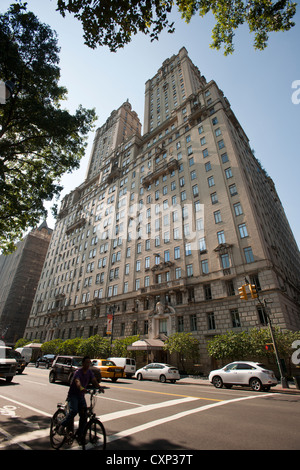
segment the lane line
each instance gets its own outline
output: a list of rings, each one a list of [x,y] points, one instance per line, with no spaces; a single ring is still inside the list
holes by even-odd
[[[113,420],[136,414],[138,414],[167,407],[177,405],[183,404],[188,402],[198,400],[198,398],[186,397],[187,398],[182,398],[175,400],[171,400],[166,402],[156,403],[157,404],[144,405],[139,408],[120,411],[114,412],[99,416],[99,419],[104,423]]]
[[[221,406],[245,400],[272,396],[273,394],[265,394],[267,395],[262,395],[242,397],[236,399],[230,400],[226,400],[221,402],[203,406],[182,412],[176,414],[168,417],[159,419],[125,430],[120,432],[113,435],[107,436],[108,443],[130,436],[134,434],[172,421],[189,416],[189,415],[208,410],[218,406]]]
[[[0,395],[0,398],[4,399],[19,405],[22,407],[24,407],[43,415],[47,417],[52,417],[53,414],[50,414],[35,408],[20,402],[9,398],[5,396]]]
[[[171,393],[155,391],[140,389],[132,388],[134,389],[128,389],[128,387],[116,386],[115,386],[111,388],[113,389],[114,388],[126,389],[126,390],[142,392],[147,393],[164,395],[180,397],[185,398],[189,398],[191,397],[197,399],[205,400],[210,401],[221,402],[224,400],[218,399],[209,398],[203,397],[199,397],[188,395],[184,395]]]

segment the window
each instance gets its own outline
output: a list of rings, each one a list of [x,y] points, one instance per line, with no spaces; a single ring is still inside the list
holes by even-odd
[[[178,316],[177,318],[177,322],[178,332],[183,332],[184,330],[184,323],[183,316]]]
[[[209,162],[205,163],[205,168],[206,172],[210,171],[212,169],[210,160]]]
[[[222,254],[221,256],[221,260],[222,268],[224,269],[228,269],[230,266],[230,262],[229,255],[227,254]]]
[[[181,268],[176,268],[175,271],[175,277],[176,279],[180,279],[181,277]]]
[[[128,291],[128,282],[126,282],[128,281],[124,282],[124,286],[123,293],[127,293]]]
[[[214,211],[214,216],[215,222],[216,224],[222,222],[221,213],[220,211],[216,211],[215,213]]]
[[[187,270],[187,277],[193,277],[193,266],[194,265],[190,264],[186,266]]]
[[[233,196],[237,194],[238,194],[237,189],[235,184],[231,185],[230,184],[229,189],[230,195]]]
[[[174,250],[174,259],[179,259],[180,257],[180,247],[175,247]]]
[[[225,147],[224,141],[222,140],[221,139],[218,143],[219,150],[220,149],[221,149]]]
[[[241,204],[239,201],[238,203],[236,203],[233,205],[235,214],[237,216],[242,214],[243,213],[242,209]]]
[[[227,179],[231,178],[232,176],[233,178],[231,167],[230,167],[226,169],[225,170],[225,174]]]
[[[268,323],[267,315],[266,312],[265,307],[261,306],[257,306],[257,310],[259,318],[260,323],[263,325],[267,325]]]
[[[207,179],[208,183],[208,186],[211,187],[215,185],[214,178],[215,177],[211,176]]]
[[[245,238],[249,236],[248,235],[246,224],[241,224],[238,226],[240,235],[241,238]]]
[[[225,153],[221,155],[222,164],[223,163],[225,163],[229,161],[227,153]]]
[[[250,263],[254,262],[254,258],[253,254],[252,249],[251,247],[247,247],[245,248],[244,249],[244,253],[246,261],[246,263]]]
[[[197,319],[196,314],[192,314],[191,316],[190,314],[190,330],[193,331],[197,331]]]
[[[216,328],[215,323],[215,317],[213,312],[209,312],[208,314],[207,312],[208,329],[211,330]]]
[[[222,231],[217,232],[217,236],[219,244],[224,244],[225,242],[225,237],[223,229]]]
[[[232,325],[233,328],[241,327],[241,324],[238,309],[234,309],[230,310],[230,313]]]
[[[207,260],[202,260],[201,263],[202,274],[207,274],[209,273],[208,260],[206,259]]]
[[[212,298],[211,286],[210,284],[206,284],[203,286],[204,292],[205,301],[206,300],[211,300]]]
[[[216,192],[215,192],[211,194],[211,200],[212,204],[214,204],[218,203],[218,197]]]
[[[192,187],[193,196],[196,197],[199,195],[198,185],[197,184]]]
[[[202,153],[204,158],[206,158],[208,155],[208,149],[207,148],[203,150]]]

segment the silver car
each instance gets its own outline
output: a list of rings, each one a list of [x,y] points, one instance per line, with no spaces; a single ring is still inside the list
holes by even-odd
[[[209,381],[217,388],[221,388],[224,386],[231,389],[232,385],[249,386],[255,391],[268,390],[273,386],[277,385],[278,382],[273,371],[266,369],[268,368],[261,363],[247,361],[238,361],[231,363],[220,369],[211,371],[209,375]]]
[[[138,380],[148,379],[149,380],[157,380],[164,383],[169,380],[173,383],[180,379],[180,375],[178,370],[176,367],[163,363],[152,363],[136,371],[135,376]]]

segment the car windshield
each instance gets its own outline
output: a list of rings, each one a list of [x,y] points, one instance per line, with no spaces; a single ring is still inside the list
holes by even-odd
[[[77,366],[79,366],[79,368],[82,364],[82,359],[81,357],[79,358],[73,358],[72,365]]]
[[[115,363],[111,361],[107,360],[103,360],[102,362],[102,366],[115,366]]]
[[[14,359],[15,357],[14,352],[15,351],[9,348],[7,348],[3,347],[5,348],[0,348],[0,358]]]

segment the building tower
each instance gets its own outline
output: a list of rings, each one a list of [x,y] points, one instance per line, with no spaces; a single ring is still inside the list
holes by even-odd
[[[255,299],[240,300],[238,289],[247,280],[254,284],[262,297],[272,302],[271,310],[273,323],[283,328],[298,330],[300,326],[299,289],[300,267],[299,252],[272,180],[252,153],[247,137],[231,108],[227,99],[214,81],[207,82],[189,58],[186,49],[182,48],[178,54],[165,61],[154,77],[146,82],[145,97],[144,134],[140,134],[140,123],[128,102],[122,105],[97,132],[85,182],[68,195],[63,201],[26,331],[27,338],[45,340],[56,338],[88,337],[96,333],[106,336],[107,314],[114,314],[114,338],[138,334],[147,341],[147,347],[159,359],[165,359],[162,348],[165,337],[177,332],[191,332],[200,340],[201,370],[208,371],[211,365],[206,351],[207,341],[214,336],[232,329],[239,330],[265,326],[265,312]],[[123,136],[125,109],[130,109],[130,127]]]
[[[48,227],[45,221],[37,228],[32,230],[22,241],[18,243],[16,251],[9,255],[0,255],[0,340],[4,341],[7,345],[13,345],[19,338],[23,337],[26,325],[31,309],[47,251],[51,237],[52,231]]]

